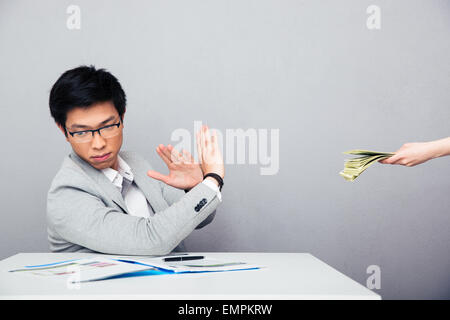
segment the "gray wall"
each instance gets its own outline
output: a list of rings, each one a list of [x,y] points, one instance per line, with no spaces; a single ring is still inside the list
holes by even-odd
[[[48,106],[48,94],[52,85],[63,71],[85,63],[106,68],[119,78],[128,96],[124,149],[140,151],[160,171],[167,170],[154,150],[158,143],[170,143],[171,132],[180,127],[193,131],[194,120],[200,120],[224,132],[228,129],[280,129],[279,172],[275,175],[260,175],[260,165],[230,164],[226,166],[226,185],[223,191],[224,201],[213,224],[186,239],[190,249],[197,251],[309,252],[365,286],[368,266],[377,264],[381,269],[381,289],[376,291],[386,298],[450,298],[450,235],[449,158],[437,159],[413,168],[375,164],[353,183],[347,182],[337,173],[343,168],[345,157],[341,152],[355,148],[395,152],[404,142],[425,141],[449,136],[450,98],[450,1],[360,1],[191,0],[163,1],[2,1],[0,5],[0,94],[2,151],[0,159],[1,179],[0,259],[21,252],[48,252],[45,221],[46,193],[52,179],[70,148],[50,117]],[[81,7],[81,30],[68,30],[66,8],[72,4]],[[381,30],[368,30],[366,8],[372,4],[381,7]]]

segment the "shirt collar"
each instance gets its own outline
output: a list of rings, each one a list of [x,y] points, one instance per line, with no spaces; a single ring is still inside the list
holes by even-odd
[[[118,170],[117,170],[110,168],[106,168],[101,170],[105,175],[108,179],[110,181],[116,186],[120,189],[122,189],[123,181],[124,178],[130,181],[131,183],[134,179],[134,176],[128,164],[118,155]]]

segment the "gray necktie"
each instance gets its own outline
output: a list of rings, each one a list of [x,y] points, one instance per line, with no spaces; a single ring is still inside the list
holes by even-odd
[[[124,177],[123,176],[122,187],[121,193],[124,199],[125,199],[125,196],[128,191],[130,187],[133,182],[133,181],[130,180]]]

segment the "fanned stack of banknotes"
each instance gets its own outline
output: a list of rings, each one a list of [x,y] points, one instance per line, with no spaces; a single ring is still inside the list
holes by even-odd
[[[344,170],[340,172],[340,175],[344,177],[348,181],[353,181],[365,170],[374,163],[379,161],[390,157],[395,154],[391,152],[380,152],[365,150],[351,150],[343,153],[345,154],[358,155],[359,157],[347,160],[345,163]]]

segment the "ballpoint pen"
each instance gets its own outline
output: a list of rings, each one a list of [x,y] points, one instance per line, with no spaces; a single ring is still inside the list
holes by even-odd
[[[204,256],[184,256],[180,257],[172,257],[164,258],[163,260],[166,262],[182,261],[193,260],[197,260],[204,259]]]

